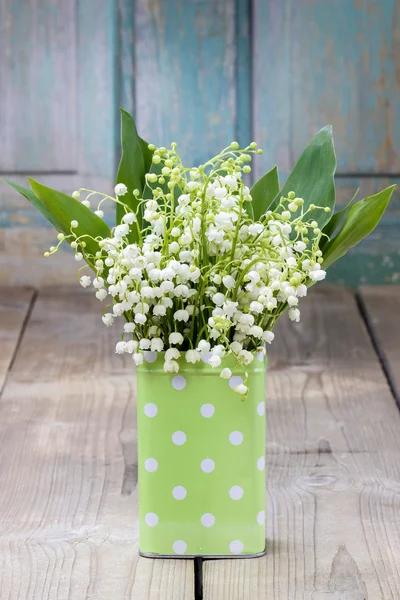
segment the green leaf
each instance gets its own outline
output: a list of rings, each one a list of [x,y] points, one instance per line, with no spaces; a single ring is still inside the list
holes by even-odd
[[[324,261],[322,267],[326,269],[339,259],[345,255],[349,249],[353,247],[373,231],[378,224],[387,207],[393,192],[396,186],[393,185],[372,196],[366,198],[358,202],[352,206],[342,226],[335,237],[331,241],[326,244],[323,254]]]
[[[262,215],[266,212],[279,193],[279,179],[277,166],[275,166],[258,180],[252,187],[250,192],[252,197],[252,204],[254,215],[254,220],[258,221]]]
[[[307,209],[312,204],[318,206],[329,207],[333,213],[335,201],[334,175],[336,167],[336,162],[331,125],[327,125],[317,133],[315,137],[308,145],[300,157],[282,189],[276,197],[272,205],[273,209],[278,206],[281,196],[287,197],[290,191],[294,191],[296,196],[304,199],[304,208]],[[316,220],[321,230],[330,218],[329,213],[316,209],[307,214],[307,219]]]
[[[253,203],[251,202],[245,202],[244,207],[247,214],[252,221],[255,221]]]
[[[63,193],[43,185],[32,179],[28,178],[34,193],[55,221],[59,224],[61,231],[67,235],[71,233],[70,224],[72,220],[77,220],[79,224],[74,231],[78,237],[84,235],[88,235],[94,238],[98,236],[103,238],[108,237],[112,234],[107,224],[79,201]],[[99,246],[98,242],[89,238],[85,238],[86,246],[85,250],[90,254],[94,255],[99,250]]]
[[[153,163],[152,164],[153,151],[148,148],[148,142],[147,142],[140,137],[139,136],[143,157],[145,174],[150,172],[151,167]],[[142,189],[144,186],[145,182],[143,178]]]
[[[152,155],[152,152],[148,149],[147,144],[138,134],[136,128],[134,120],[130,114],[123,109],[120,109],[121,115],[121,141],[122,153],[116,179],[116,183],[122,183],[126,185],[128,189],[128,193],[120,198],[122,202],[128,206],[132,211],[136,211],[138,204],[138,200],[133,194],[133,190],[138,189],[141,195],[145,185],[145,174],[150,171]],[[117,224],[119,224],[125,213],[124,209],[121,205],[117,204],[116,213]],[[138,241],[139,235],[136,227],[131,229],[130,241],[134,242]],[[141,229],[142,217],[140,210],[137,216],[139,226]]]
[[[322,251],[325,246],[326,246],[330,239],[346,216],[350,209],[355,199],[359,192],[359,187],[353,196],[346,206],[342,209],[333,215],[329,222],[325,226],[322,231],[325,235],[321,240],[319,247]]]
[[[2,179],[5,183],[24,196],[35,208],[39,210],[46,219],[59,231],[65,233],[61,225],[56,220],[37,196],[35,195],[33,191],[20,185],[5,179]]]

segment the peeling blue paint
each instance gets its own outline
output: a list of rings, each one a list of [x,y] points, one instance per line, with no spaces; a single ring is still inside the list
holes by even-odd
[[[253,98],[255,114],[255,135],[265,148],[264,161],[260,170],[277,162],[285,172],[291,169],[295,158],[320,127],[332,122],[338,155],[338,173],[400,173],[400,121],[399,116],[400,94],[400,41],[398,32],[400,25],[400,4],[394,0],[379,2],[372,0],[336,0],[332,3],[318,0],[267,0],[257,0],[253,6],[254,51]]]
[[[302,149],[324,123],[333,122],[338,158],[338,172],[352,176],[337,178],[338,204],[343,204],[359,186],[361,198],[400,180],[400,161],[400,4],[395,0],[336,0],[330,3],[319,0],[149,0],[79,0],[67,4],[19,0],[7,3],[2,24],[7,41],[8,92],[24,107],[15,126],[15,169],[28,174],[33,169],[49,171],[77,171],[84,186],[86,177],[99,177],[112,182],[119,153],[118,107],[123,106],[136,114],[140,133],[149,141],[165,145],[176,140],[186,164],[200,164],[234,139],[245,145],[254,139],[264,148],[264,154],[256,159],[256,177],[278,162],[283,182]],[[330,270],[330,280],[346,280],[349,284],[400,282],[400,191],[396,192],[379,229],[363,244]],[[0,187],[0,227],[27,230],[48,226],[42,216]],[[41,100],[41,108],[34,119],[31,113]],[[64,77],[65,93],[59,85],[60,71]],[[32,77],[32,64],[38,65]],[[62,180],[68,189],[68,176]]]

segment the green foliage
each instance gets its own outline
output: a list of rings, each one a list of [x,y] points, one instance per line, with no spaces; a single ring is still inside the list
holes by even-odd
[[[147,143],[138,135],[134,120],[130,114],[121,108],[121,141],[122,153],[116,179],[116,183],[122,183],[126,185],[129,192],[119,199],[133,211],[136,212],[138,205],[138,199],[134,196],[133,192],[136,188],[141,195],[145,187],[145,174],[150,171],[152,164],[152,153],[148,148]],[[125,212],[123,207],[117,204],[116,215],[117,224],[120,223]],[[131,229],[130,238],[130,242],[137,242],[139,235],[136,227]],[[140,228],[142,227],[142,214],[139,210],[137,216],[138,223]]]
[[[1,179],[8,185],[23,195],[50,223],[60,232],[65,233],[63,229],[61,224],[56,220],[52,214],[46,207],[41,200],[37,197],[33,191],[20,185],[5,179]]]
[[[324,237],[321,238],[320,249],[323,250],[326,245],[339,226],[349,211],[353,203],[359,192],[359,187],[353,196],[346,206],[342,209],[333,215],[330,220],[325,226],[323,230]]]
[[[144,169],[145,173],[149,173],[151,168],[152,164],[153,151],[148,148],[149,144],[139,136],[140,143],[143,157],[144,165]],[[145,184],[145,179],[143,178],[142,184],[142,188],[144,188]]]
[[[66,235],[71,234],[71,221],[75,219],[78,223],[78,227],[74,229],[74,233],[78,236],[85,236],[86,250],[93,255],[100,249],[98,243],[95,239],[98,235],[102,238],[110,236],[111,232],[106,223],[80,202],[72,197],[41,184],[33,179],[29,179],[33,192],[48,212],[52,215],[52,219],[60,226],[56,227]]]
[[[335,194],[334,175],[336,168],[336,162],[331,125],[327,125],[319,131],[315,137],[308,145],[298,160],[281,191],[277,195],[271,207],[273,210],[278,204],[281,196],[287,197],[290,191],[294,191],[296,196],[304,199],[304,210],[312,204],[317,206],[328,207],[333,211],[335,203]],[[329,213],[317,209],[309,213],[309,218],[316,220],[321,230],[331,217]]]
[[[252,202],[246,204],[253,207],[253,220],[259,220],[263,214],[267,211],[270,206],[279,193],[279,179],[277,166],[275,166],[258,180],[251,189]]]
[[[325,269],[335,262],[371,232],[377,226],[389,202],[395,185],[354,204],[356,194],[345,208],[332,215],[335,202],[334,177],[336,162],[331,125],[320,130],[301,155],[283,187],[279,190],[278,167],[274,167],[259,179],[251,189],[252,202],[245,202],[245,208],[251,220],[258,221],[267,210],[276,210],[281,197],[288,197],[289,192],[294,191],[297,197],[303,198],[305,211],[312,205],[318,206],[307,214],[307,221],[315,220],[323,234],[319,244],[323,255]],[[79,224],[74,232],[78,237],[85,236],[87,252],[94,257],[99,248],[97,237],[105,238],[112,234],[105,222],[79,201],[30,179],[32,190],[7,180],[3,180],[32,203],[57,230],[67,236],[71,234],[71,221],[76,220]],[[134,120],[125,110],[121,109],[121,141],[122,151],[116,182],[125,184],[129,192],[117,199],[136,213],[140,231],[147,225],[143,221],[143,210],[138,210],[139,199],[153,199],[152,186],[146,184],[145,173],[153,173],[160,177],[162,165],[153,163],[153,151],[149,149],[147,142],[138,135]],[[168,187],[171,178],[165,175],[163,184],[157,181],[156,186],[162,189],[159,204],[170,191]],[[129,242],[138,242],[140,236],[137,226],[132,226],[129,235]],[[117,203],[116,208],[117,225],[125,213],[124,207]],[[182,191],[177,182],[173,188],[174,206]],[[138,197],[132,193],[138,189]],[[324,208],[329,208],[331,212],[325,212]]]
[[[372,196],[366,198],[358,202],[351,207],[345,220],[337,235],[326,244],[323,251],[323,268],[326,269],[339,259],[345,255],[349,249],[353,247],[372,232],[378,224],[385,211],[396,185],[393,185]]]

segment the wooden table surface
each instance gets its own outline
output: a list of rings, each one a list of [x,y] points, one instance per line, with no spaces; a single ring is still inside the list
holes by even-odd
[[[320,286],[303,302],[302,323],[294,325],[282,317],[270,353],[270,368],[267,378],[267,554],[264,558],[236,560],[155,560],[138,557],[135,379],[131,359],[113,354],[117,330],[102,326],[98,301],[85,291],[76,288],[28,289],[0,289],[0,600],[30,599],[163,600],[251,600],[398,600],[400,596],[400,416],[396,401],[400,388],[400,287],[362,288],[356,294],[342,288]]]

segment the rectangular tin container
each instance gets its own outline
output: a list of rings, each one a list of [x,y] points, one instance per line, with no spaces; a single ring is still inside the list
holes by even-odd
[[[163,371],[163,354],[145,353],[146,360],[137,370],[140,552],[142,556],[161,557],[246,557],[262,555],[265,551],[265,380],[266,361],[260,354],[249,366],[242,368],[232,356],[224,358],[221,367],[214,369],[202,362],[194,365],[181,361],[179,374],[170,374]],[[247,384],[249,391],[245,401],[232,389],[245,379],[245,368],[248,375]],[[232,369],[232,379],[224,380],[219,375],[224,366]]]

